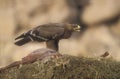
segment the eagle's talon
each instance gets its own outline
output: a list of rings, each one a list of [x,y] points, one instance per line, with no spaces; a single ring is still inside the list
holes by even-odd
[[[63,55],[59,54],[56,54],[55,56],[54,54],[54,58],[58,59],[59,58]]]

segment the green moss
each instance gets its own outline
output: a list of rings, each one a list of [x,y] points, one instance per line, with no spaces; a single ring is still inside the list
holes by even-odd
[[[53,59],[46,61],[45,60],[39,61],[34,62],[36,63],[28,64],[24,65],[18,68],[16,67],[12,68],[0,73],[0,79],[119,79],[120,77],[120,62],[117,62],[113,60],[107,59],[102,59],[88,58],[80,57],[68,56],[66,55],[62,57],[57,59]]]

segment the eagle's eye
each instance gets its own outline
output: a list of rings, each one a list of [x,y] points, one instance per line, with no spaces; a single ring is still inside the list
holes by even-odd
[[[75,25],[77,26],[73,28],[73,30],[79,32],[80,30],[80,26],[79,25]]]

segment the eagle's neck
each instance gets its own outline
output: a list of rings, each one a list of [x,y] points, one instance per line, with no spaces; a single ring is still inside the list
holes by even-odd
[[[63,36],[63,38],[68,38],[72,35],[72,31],[68,30],[66,30]]]

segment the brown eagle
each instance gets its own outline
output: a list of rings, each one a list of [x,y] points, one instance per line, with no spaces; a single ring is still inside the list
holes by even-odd
[[[74,31],[78,31],[76,32],[80,31],[80,26],[76,24],[62,23],[48,23],[50,24],[39,25],[39,26],[34,28],[31,30],[27,31],[27,32],[22,34],[15,39],[16,40],[15,44],[19,46],[21,46],[31,41],[46,42],[47,48],[53,49],[57,51],[58,51],[58,44],[60,39],[62,39],[69,38],[72,34]]]

